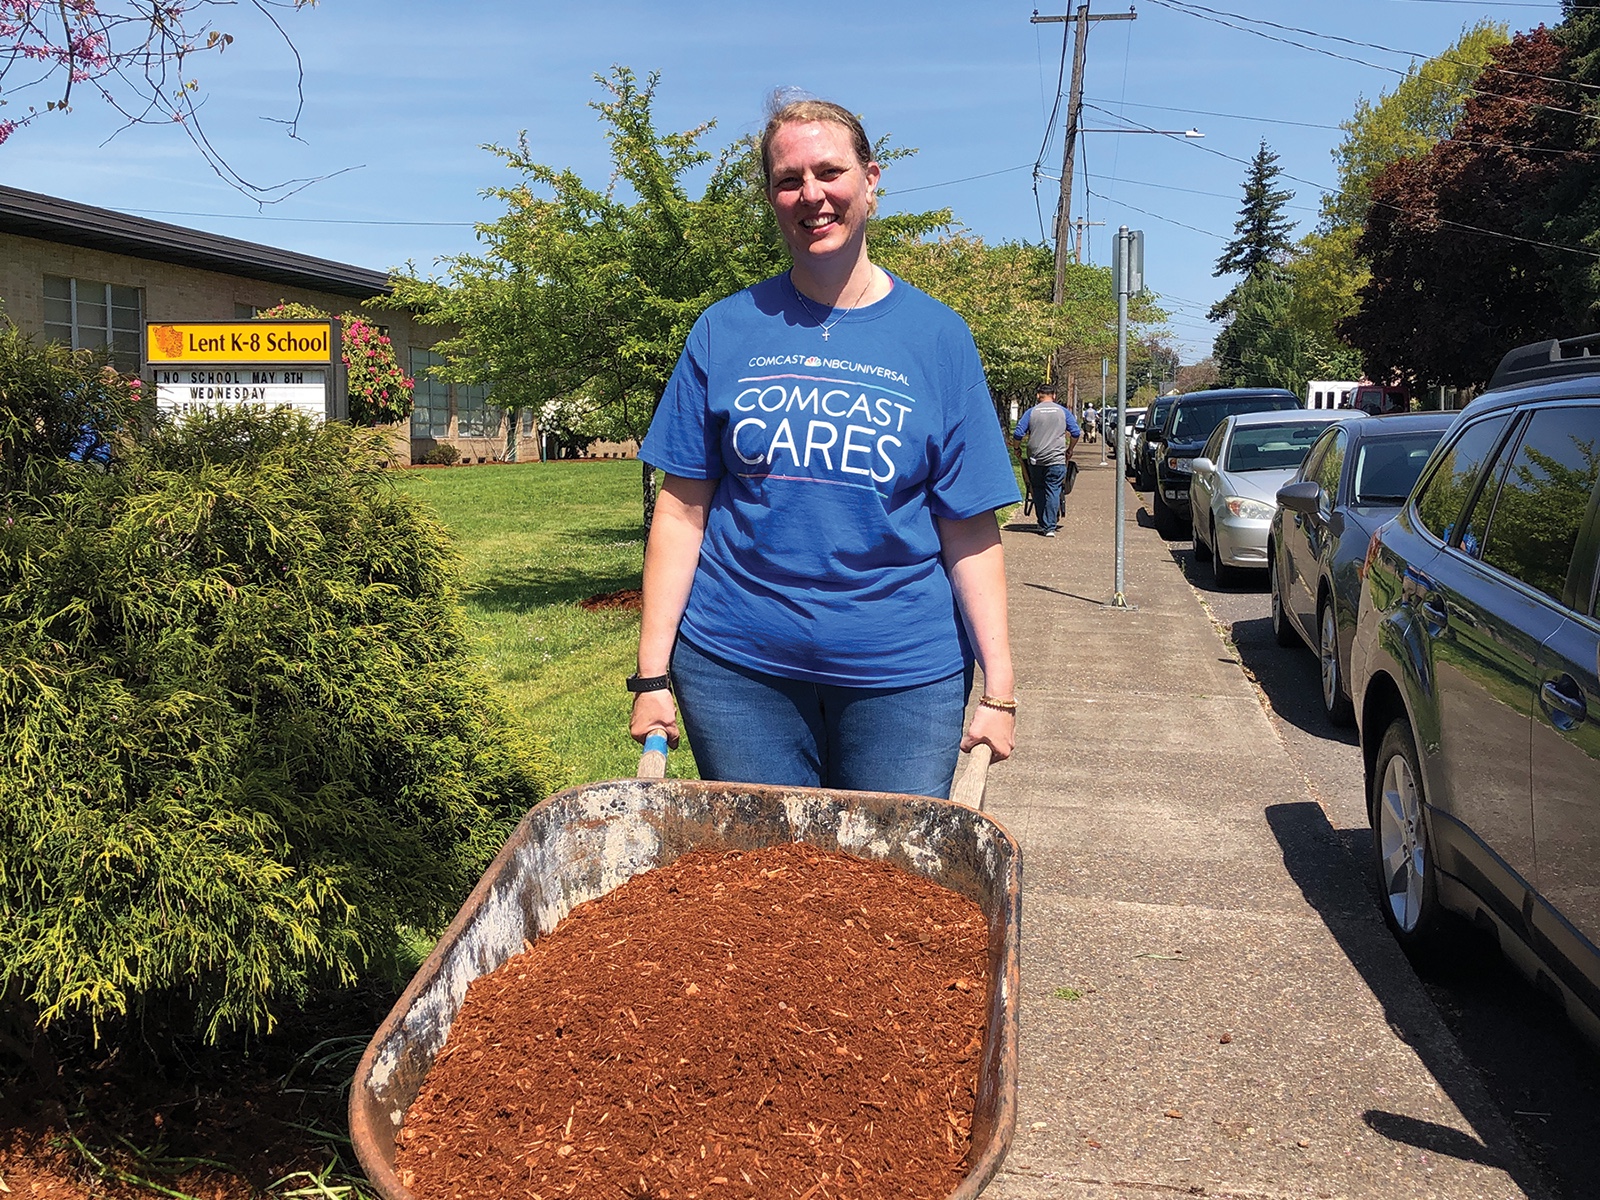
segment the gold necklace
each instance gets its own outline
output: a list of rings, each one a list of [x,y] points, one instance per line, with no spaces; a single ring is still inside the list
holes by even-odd
[[[824,342],[829,340],[829,331],[834,327],[859,304],[875,278],[875,270],[869,272],[868,279],[856,297],[855,305],[840,310],[831,322],[824,323],[811,307],[805,296],[794,283],[791,270],[789,277],[791,288],[807,313],[814,320],[821,330]]]

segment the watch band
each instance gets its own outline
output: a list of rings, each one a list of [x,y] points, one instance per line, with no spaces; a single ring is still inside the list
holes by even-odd
[[[663,675],[642,678],[636,673],[627,677],[626,686],[628,691],[635,694],[661,690],[671,690],[670,675]]]

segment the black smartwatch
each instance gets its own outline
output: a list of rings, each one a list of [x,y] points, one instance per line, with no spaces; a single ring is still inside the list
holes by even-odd
[[[671,685],[669,675],[662,675],[651,677],[641,677],[636,673],[627,677],[626,686],[628,691],[635,694],[663,690],[670,690]]]

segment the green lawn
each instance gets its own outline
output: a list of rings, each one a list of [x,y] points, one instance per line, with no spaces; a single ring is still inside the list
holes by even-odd
[[[578,601],[591,596],[639,586],[642,564],[640,467],[636,460],[414,469],[398,474],[402,488],[428,504],[453,532],[463,561],[464,605],[483,658],[505,697],[564,760],[572,784],[633,775],[640,751],[627,734],[629,699],[621,684],[635,666],[639,616],[631,611],[584,611]],[[685,746],[673,754],[668,770],[676,777],[693,777],[693,762]]]

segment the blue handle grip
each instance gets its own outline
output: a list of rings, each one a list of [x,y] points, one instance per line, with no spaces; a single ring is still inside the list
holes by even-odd
[[[657,752],[666,755],[669,749],[667,740],[661,732],[652,732],[646,738],[643,747],[644,753]]]

